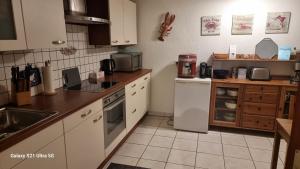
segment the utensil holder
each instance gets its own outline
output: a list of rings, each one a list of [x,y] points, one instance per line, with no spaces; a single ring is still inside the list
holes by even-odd
[[[16,105],[19,106],[28,105],[32,103],[31,100],[31,93],[30,91],[27,91],[23,92],[17,92],[16,95]]]

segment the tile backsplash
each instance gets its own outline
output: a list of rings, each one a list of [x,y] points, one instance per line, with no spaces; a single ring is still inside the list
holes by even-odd
[[[19,66],[22,71],[27,63],[31,63],[39,67],[43,67],[46,60],[51,60],[51,64],[53,69],[53,83],[56,88],[62,87],[62,70],[74,67],[78,67],[80,72],[81,78],[82,80],[87,79],[89,73],[94,71],[98,71],[100,67],[100,60],[104,59],[109,58],[111,53],[117,52],[118,49],[116,47],[106,46],[101,46],[89,45],[88,38],[88,30],[87,26],[76,25],[66,24],[67,34],[68,46],[77,48],[76,54],[66,55],[62,54],[59,48],[55,49],[40,49],[21,51],[13,51],[0,53],[0,106],[8,103],[10,99],[11,83],[11,66]]]

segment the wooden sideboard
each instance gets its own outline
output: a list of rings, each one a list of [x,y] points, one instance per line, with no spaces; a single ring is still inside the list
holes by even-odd
[[[227,79],[223,80],[217,79],[213,79],[212,82],[211,96],[210,113],[210,126],[217,126],[249,129],[274,132],[275,119],[278,117],[283,118],[291,117],[291,115],[287,115],[287,111],[292,115],[294,105],[293,98],[290,91],[296,91],[298,86],[290,84],[287,80],[256,81],[233,79]],[[286,104],[290,102],[290,106]]]

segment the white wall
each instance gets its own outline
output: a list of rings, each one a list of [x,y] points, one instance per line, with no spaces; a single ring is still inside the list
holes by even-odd
[[[198,62],[207,61],[213,52],[227,53],[230,44],[238,44],[238,53],[254,53],[255,46],[259,41],[265,37],[271,37],[278,45],[287,44],[300,48],[300,37],[299,33],[300,23],[300,12],[299,8],[300,4],[300,0],[138,0],[138,34],[139,40],[138,42],[140,50],[144,53],[143,58],[144,67],[153,69],[153,78],[151,88],[151,106],[150,110],[154,113],[165,114],[173,114],[173,101],[174,79],[176,76],[177,70],[174,63],[178,60],[178,55],[184,53],[196,53],[198,56]],[[284,12],[291,11],[292,15],[290,25],[289,34],[281,34],[265,35],[265,29],[267,12]],[[255,14],[253,31],[253,35],[231,35],[232,14]],[[200,36],[200,17],[208,15],[222,15],[221,36]],[[167,11],[176,14],[176,17],[171,34],[167,37],[165,42],[157,41],[159,27],[164,15]],[[277,67],[271,71],[274,74],[285,74],[290,73],[292,65],[281,65],[275,64],[268,67]]]

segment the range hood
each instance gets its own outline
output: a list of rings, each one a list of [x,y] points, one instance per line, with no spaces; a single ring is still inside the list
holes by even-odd
[[[87,16],[87,9],[86,0],[64,0],[64,4],[65,18],[66,23],[77,24],[86,24],[84,25],[91,24],[108,24],[111,22],[107,19],[91,16]]]

